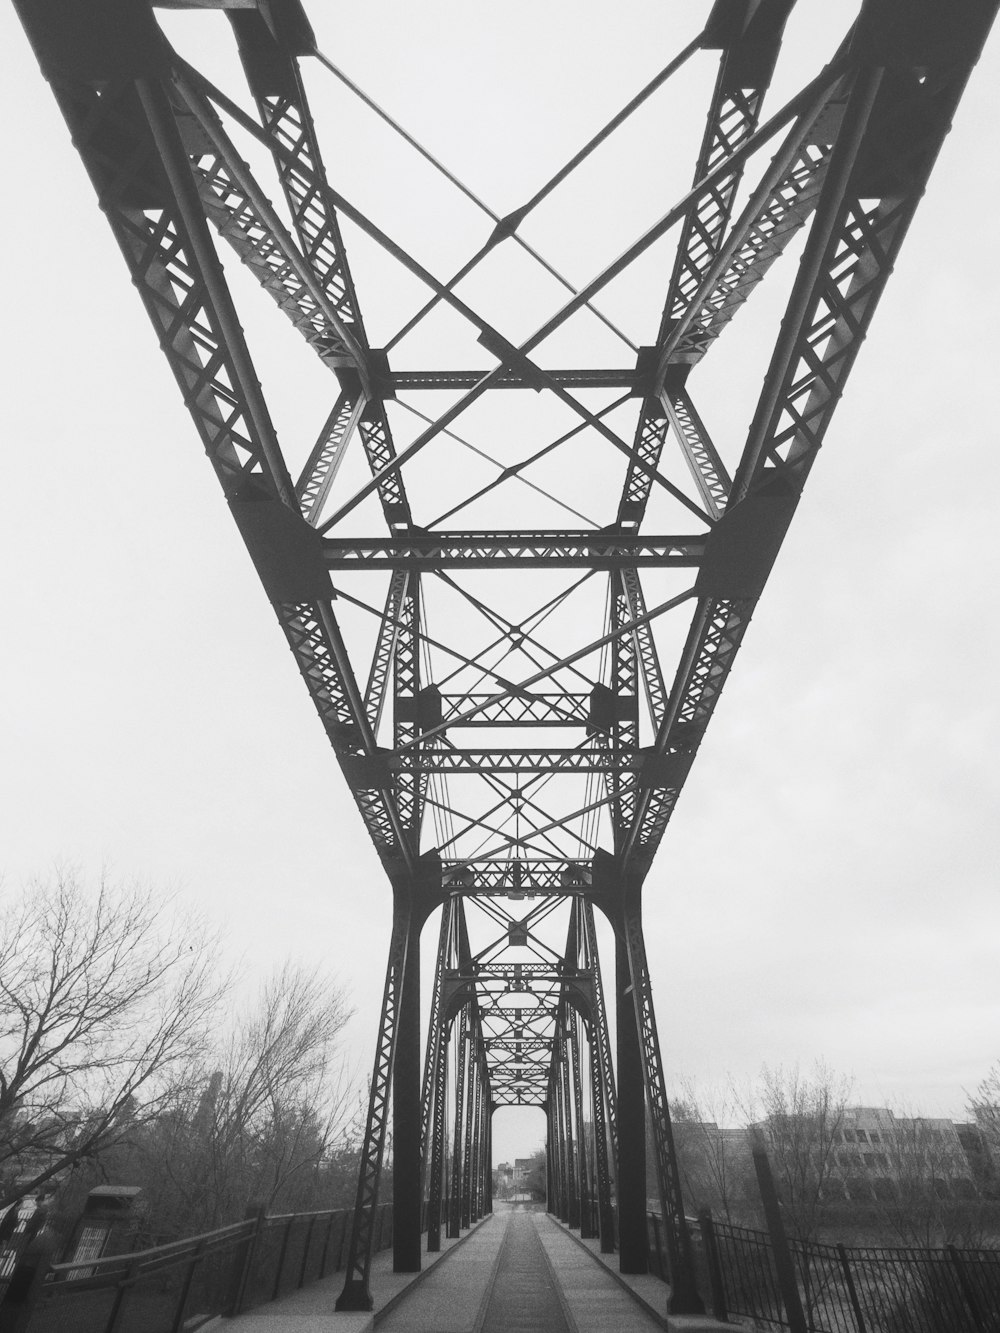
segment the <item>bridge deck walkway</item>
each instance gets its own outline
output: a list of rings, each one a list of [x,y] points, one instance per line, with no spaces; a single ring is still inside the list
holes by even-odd
[[[595,1244],[582,1243],[541,1209],[499,1205],[497,1212],[449,1247],[418,1275],[391,1273],[391,1254],[377,1255],[372,1274],[375,1313],[364,1315],[335,1315],[332,1310],[343,1279],[338,1274],[280,1301],[225,1322],[226,1333],[356,1333],[376,1327],[380,1333],[609,1333],[654,1333],[668,1326],[662,1315],[667,1289],[656,1279],[619,1277],[614,1255],[602,1263]],[[721,1327],[701,1320],[670,1319],[670,1330]]]

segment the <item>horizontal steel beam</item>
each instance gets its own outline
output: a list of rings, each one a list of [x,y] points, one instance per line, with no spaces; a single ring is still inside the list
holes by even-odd
[[[573,693],[512,696],[497,700],[491,695],[470,693],[466,694],[442,694],[441,701],[443,718],[447,723],[449,713],[463,714],[467,710],[483,704],[482,709],[473,715],[455,723],[456,728],[491,727],[578,727],[586,724],[590,718],[591,693],[571,694]]]
[[[412,390],[471,389],[490,371],[486,370],[453,370],[449,371],[389,371],[380,386],[385,393]],[[641,377],[634,367],[618,369],[559,369],[546,371],[546,376],[561,387],[636,389]],[[507,370],[494,380],[491,387],[501,389],[538,389],[537,382],[527,380],[519,372]]]
[[[640,772],[645,764],[642,751],[601,749],[593,750],[534,748],[530,749],[431,749],[405,751],[399,756],[389,756],[386,761],[389,772],[462,773],[510,774],[519,775],[534,773],[603,773]]]
[[[698,567],[705,551],[705,536],[641,536],[636,534],[585,530],[581,531],[475,532],[430,532],[393,537],[359,538],[323,538],[322,548],[325,564],[330,570],[422,568],[499,568],[509,565],[525,568],[552,567],[611,570],[616,568],[657,567]]]

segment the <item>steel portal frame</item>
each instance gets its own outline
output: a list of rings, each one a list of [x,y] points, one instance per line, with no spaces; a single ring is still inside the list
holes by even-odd
[[[672,1136],[642,925],[642,885],[716,705],[997,6],[996,0],[965,0],[950,6],[866,0],[832,61],[767,121],[761,115],[792,0],[715,0],[703,32],[525,205],[497,216],[445,171],[490,219],[482,247],[443,282],[338,190],[326,170],[299,62],[311,58],[346,80],[319,52],[300,0],[164,0],[163,8],[224,10],[239,50],[248,88],[228,94],[173,52],[145,1],[14,0],[391,884],[395,910],[343,1308],[368,1307],[372,1225],[393,1091],[397,1268],[419,1267],[420,1206],[427,1190],[431,1249],[490,1208],[490,1113],[500,1105],[542,1105],[548,1114],[550,1207],[613,1247],[615,1193],[623,1266],[642,1266],[635,1134],[618,1135],[618,1106],[633,1126],[638,1086],[643,1086],[666,1225],[672,1311],[699,1310]],[[719,61],[691,186],[658,222],[576,291],[532,335],[516,344],[458,293],[463,279],[501,246],[527,246],[518,228],[576,167],[690,58],[715,50]],[[332,375],[329,416],[294,474],[272,424],[215,232]],[[408,485],[416,456],[449,438],[468,409],[499,391],[555,400],[574,424],[547,446],[495,465],[499,475],[435,517],[432,494]],[[802,255],[742,448],[712,440],[692,393],[695,369],[794,240]],[[382,349],[370,345],[341,231],[345,218],[429,290],[429,300]],[[661,313],[648,345],[636,347],[594,305],[601,292],[673,229],[678,239]],[[569,500],[528,480],[532,467],[583,440],[619,467],[606,512],[585,527]],[[494,364],[481,369],[395,368],[396,348],[441,303],[458,315]],[[544,343],[586,311],[631,349],[623,364],[546,365]],[[446,527],[459,510],[509,499],[512,485],[529,485],[555,516],[546,528]],[[614,1069],[593,908],[603,911],[617,935],[618,1054]],[[420,1080],[419,932],[437,908],[441,919],[422,1084]],[[664,537],[643,531],[654,496],[689,528]],[[360,650],[337,603],[375,620],[374,648]],[[248,163],[240,143],[269,155],[277,194]],[[669,676],[662,664],[666,622],[682,643]],[[451,397],[427,417],[408,399],[425,392]],[[542,928],[564,912],[566,944],[554,949]],[[472,949],[466,912],[487,921],[486,942]],[[361,453],[368,477],[349,492],[350,457]],[[402,409],[422,424],[397,448]],[[468,727],[489,731],[483,747],[456,743]],[[545,727],[576,732],[569,744],[550,744]],[[448,1181],[448,1096],[455,1100]]]

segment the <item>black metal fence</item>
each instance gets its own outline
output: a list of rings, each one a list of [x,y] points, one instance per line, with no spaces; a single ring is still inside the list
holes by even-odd
[[[789,1245],[807,1333],[1000,1333],[1000,1250],[985,1250],[858,1247],[789,1240]],[[704,1214],[690,1222],[701,1291],[718,1318],[745,1322],[758,1329],[798,1329],[788,1316],[780,1286],[771,1237],[764,1232],[716,1221]],[[654,1272],[666,1279],[666,1253],[661,1216],[648,1214],[650,1262]]]
[[[51,1265],[37,1293],[26,1328],[29,1333],[178,1333],[192,1333],[217,1315],[233,1315],[278,1298],[341,1269],[346,1257],[352,1210],[268,1217],[260,1213],[244,1221],[203,1235],[128,1254]],[[375,1249],[388,1248],[392,1235],[392,1204],[379,1207],[375,1231]]]

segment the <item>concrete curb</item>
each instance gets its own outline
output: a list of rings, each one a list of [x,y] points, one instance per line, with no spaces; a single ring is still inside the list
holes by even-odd
[[[557,1218],[549,1214],[552,1221],[581,1248],[600,1263],[608,1274],[621,1286],[646,1313],[655,1320],[669,1333],[733,1333],[734,1324],[721,1322],[710,1315],[668,1315],[655,1307],[630,1284],[628,1276],[620,1273],[609,1261],[612,1256],[602,1255],[599,1250],[588,1243]],[[668,1284],[650,1274],[654,1281],[658,1282],[664,1293],[664,1301],[669,1290]]]
[[[376,1327],[380,1321],[432,1272],[452,1254],[461,1248],[466,1241],[486,1224],[493,1220],[494,1214],[489,1213],[475,1223],[448,1248],[429,1256],[425,1250],[423,1254],[424,1263],[419,1272],[411,1275],[410,1281],[372,1313],[372,1328]]]

